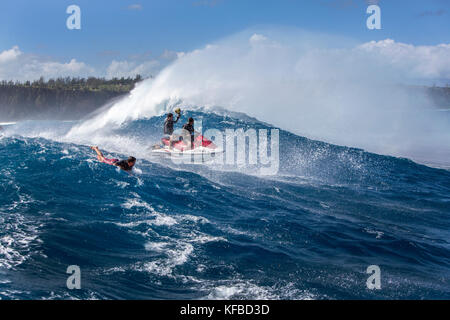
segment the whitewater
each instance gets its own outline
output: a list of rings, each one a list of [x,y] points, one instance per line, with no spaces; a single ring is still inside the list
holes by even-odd
[[[143,81],[126,97],[102,108],[82,121],[28,121],[5,124],[0,143],[0,299],[400,299],[425,299],[450,298],[450,173],[448,169],[450,115],[432,109],[426,97],[401,85],[413,76],[370,54],[351,40],[301,31],[272,30],[245,31],[184,55],[154,78]],[[223,165],[213,161],[193,164],[180,164],[151,154],[149,147],[160,140],[165,114],[177,107],[183,110],[182,123],[190,116],[201,122],[202,130],[252,129],[279,130],[279,170],[274,175],[261,175],[258,166]],[[107,157],[125,158],[131,154],[139,159],[133,176],[97,161],[89,145],[98,145]],[[66,288],[67,266],[79,265],[82,276],[80,291]],[[377,264],[381,270],[381,290],[368,290],[366,268]]]

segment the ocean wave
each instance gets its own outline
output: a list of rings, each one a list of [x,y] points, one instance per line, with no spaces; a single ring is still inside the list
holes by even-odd
[[[147,147],[158,140],[162,117],[157,117],[131,122],[112,132],[106,138],[99,134],[94,139],[108,156],[122,158],[132,154],[138,157],[138,173],[133,176],[99,162],[84,141],[61,135],[41,137],[39,126],[44,126],[46,135],[53,130],[50,123],[20,124],[1,140],[0,197],[0,297],[6,299],[22,298],[29,299],[268,299],[449,298],[450,276],[449,210],[450,172],[421,165],[407,159],[379,155],[352,148],[310,140],[280,129],[280,171],[272,176],[261,175],[250,166],[223,166],[215,164],[177,164],[168,159],[151,156]],[[185,115],[204,118],[204,126],[225,129],[236,126],[272,129],[266,124],[252,120],[196,111]],[[365,289],[367,267],[374,264],[381,267],[383,290],[375,292]],[[82,273],[82,291],[65,290],[66,270],[69,265],[79,265]],[[68,131],[73,124],[56,124],[57,133]]]

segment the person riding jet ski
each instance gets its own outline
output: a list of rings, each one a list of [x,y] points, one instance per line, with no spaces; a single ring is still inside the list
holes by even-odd
[[[196,132],[194,128],[194,120],[191,116],[188,120],[188,123],[184,124],[182,128],[183,134],[182,133],[183,141],[188,145],[188,149],[193,149],[194,143],[194,136]]]
[[[181,111],[178,107],[175,111],[176,114],[177,112],[177,119],[173,121],[173,115],[172,113],[168,113],[166,119],[164,123],[164,135],[163,139],[167,137],[170,141],[170,146],[168,147],[172,148],[173,144],[173,143],[178,137],[179,136],[173,134],[174,130],[174,124],[177,123],[180,118],[181,114]]]

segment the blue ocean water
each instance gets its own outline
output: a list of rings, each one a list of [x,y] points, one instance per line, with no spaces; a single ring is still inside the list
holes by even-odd
[[[333,145],[300,137],[280,129],[280,167],[277,175],[261,176],[253,168],[216,166],[212,164],[175,164],[168,159],[143,155],[144,149],[135,150],[138,160],[136,174],[130,175],[98,162],[88,146],[38,133],[51,132],[62,136],[74,124],[59,122],[25,122],[8,127],[0,141],[0,299],[429,299],[450,299],[450,171],[417,164],[410,160],[373,154],[357,149]],[[126,136],[143,146],[157,142],[163,117],[129,122],[114,133],[118,137]],[[272,128],[252,118],[198,112],[185,115],[203,119],[203,128]],[[369,290],[365,284],[369,276],[365,271],[372,264],[381,268],[381,290]],[[81,269],[81,290],[68,290],[66,268],[75,264]],[[125,158],[130,154],[103,149],[106,156]]]

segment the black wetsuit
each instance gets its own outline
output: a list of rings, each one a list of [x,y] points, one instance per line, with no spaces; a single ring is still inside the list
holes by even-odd
[[[184,125],[183,126],[182,128],[190,133],[191,139],[191,147],[193,150],[194,142],[194,136],[195,132],[194,125],[188,123]]]
[[[122,170],[127,171],[131,171],[132,169],[132,167],[130,167],[127,160],[123,160],[119,161],[113,164],[116,166],[120,167]]]
[[[174,124],[177,123],[180,117],[178,116],[176,120],[174,122],[173,118],[172,120],[166,119],[164,125],[164,134],[168,135],[172,135],[174,130]]]
[[[194,126],[188,123],[184,125],[183,125],[182,129],[183,127],[183,129],[188,131],[191,135],[194,135],[195,131]]]

